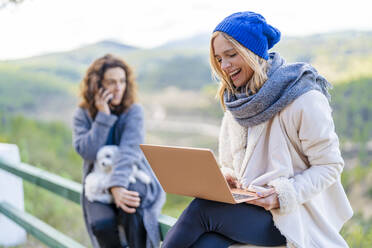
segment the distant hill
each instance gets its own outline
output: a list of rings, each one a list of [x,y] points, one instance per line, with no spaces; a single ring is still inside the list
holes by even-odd
[[[95,59],[104,55],[104,54],[111,53],[116,54],[120,56],[125,56],[125,54],[138,48],[131,46],[126,45],[116,41],[109,40],[106,40],[91,44],[86,45],[66,52],[59,52],[46,54],[29,58],[17,60],[12,60],[11,62],[26,64],[28,63],[39,64],[48,63],[53,62],[53,64],[58,63],[68,63],[74,65],[87,65],[91,63]]]
[[[209,85],[215,84],[212,79],[209,67],[208,54],[210,34],[200,34],[190,38],[173,41],[152,49],[143,49],[108,40],[80,47],[71,51],[47,54],[20,60],[0,61],[0,108],[15,111],[15,109],[25,109],[26,105],[28,110],[36,110],[40,106],[53,106],[53,102],[35,97],[31,88],[37,88],[38,96],[49,95],[53,101],[53,92],[57,92],[61,99],[76,98],[77,87],[89,64],[95,59],[107,53],[112,53],[122,57],[134,67],[141,90],[149,92],[160,91],[170,86],[188,90],[199,91]],[[312,64],[328,79],[334,84],[356,80],[361,77],[368,78],[372,77],[372,32],[345,31],[301,37],[283,37],[281,42],[272,50],[278,51],[288,62],[299,61],[304,61]],[[12,99],[17,99],[17,103],[10,103]]]
[[[357,79],[361,77],[368,77],[372,76],[372,32],[345,31],[345,32],[328,33],[302,37],[284,37],[281,43],[280,41],[277,47],[273,49],[279,51],[289,62],[300,61],[308,62],[314,65],[320,73],[327,77],[327,79],[333,83],[344,82],[353,79]]]
[[[159,49],[178,49],[182,50],[189,49],[194,49],[207,51],[209,48],[210,34],[206,33],[200,33],[202,34],[195,35],[191,37],[183,39],[176,40],[168,42],[156,48]]]
[[[87,45],[70,51],[43,55],[25,59],[8,61],[4,63],[20,66],[27,71],[41,72],[54,75],[75,83],[79,82],[88,65],[95,59],[107,53],[112,53],[122,57],[135,67],[138,76],[139,82],[144,89],[160,89],[169,84],[182,88],[190,88],[188,82],[182,80],[200,81],[204,82],[194,89],[198,90],[211,82],[211,78],[190,74],[186,77],[177,78],[177,82],[173,82],[172,76],[166,83],[153,74],[178,74],[174,69],[167,72],[165,67],[177,57],[181,68],[192,60],[192,64],[185,67],[204,68],[205,75],[209,74],[208,54],[210,34],[199,34],[189,38],[169,42],[161,46],[151,49],[142,49],[109,40]],[[284,37],[272,50],[277,51],[289,62],[299,61],[308,62],[312,64],[333,83],[353,78],[372,76],[372,58],[372,32],[346,31],[341,32],[321,34],[301,37]]]
[[[137,48],[113,41],[107,40],[96,43],[87,45],[65,52],[59,52],[46,54],[29,58],[16,60],[5,61],[1,62],[8,65],[14,65],[21,70],[31,72],[42,73],[56,76],[68,81],[75,83],[79,82],[87,66],[92,63],[95,59],[109,53],[117,54],[119,56],[124,56],[129,52],[136,50]]]

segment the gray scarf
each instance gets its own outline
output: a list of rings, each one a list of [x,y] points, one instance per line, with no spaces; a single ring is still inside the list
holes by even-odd
[[[327,80],[317,73],[316,69],[306,63],[300,63],[286,64],[285,60],[277,53],[270,53],[269,61],[270,67],[268,74],[268,79],[257,93],[252,95],[247,96],[245,92],[243,93],[229,94],[226,90],[224,94],[224,100],[227,110],[230,111],[238,123],[243,126],[248,127],[254,126],[267,121],[301,95],[311,90],[318,90],[326,96],[330,101],[330,96],[327,90],[332,87]]]

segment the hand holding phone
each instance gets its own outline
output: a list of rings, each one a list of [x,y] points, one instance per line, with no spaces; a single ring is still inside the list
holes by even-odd
[[[109,90],[102,88],[101,87],[97,93],[96,92],[95,99],[95,105],[98,111],[105,112],[103,113],[109,114],[111,113],[109,105],[109,102],[112,100],[113,96],[113,92],[112,94]]]

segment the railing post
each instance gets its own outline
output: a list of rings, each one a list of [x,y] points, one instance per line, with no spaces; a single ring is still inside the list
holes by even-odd
[[[0,200],[5,200],[21,211],[25,210],[24,209],[24,199],[23,184],[22,179],[6,171],[0,169]],[[25,230],[4,216],[0,214],[0,233],[7,235],[0,235],[0,246],[15,246],[20,245],[26,242],[27,236]],[[12,163],[20,163],[20,156],[18,147],[14,144],[10,144],[0,143],[0,157],[5,161]]]

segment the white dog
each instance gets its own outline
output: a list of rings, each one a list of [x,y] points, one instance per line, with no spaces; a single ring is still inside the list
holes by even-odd
[[[95,163],[92,172],[86,177],[85,184],[85,195],[88,200],[92,202],[97,201],[105,203],[112,203],[113,201],[112,195],[105,189],[108,184],[113,170],[115,159],[119,151],[118,146],[113,145],[109,145],[103,147],[98,151]],[[129,183],[136,183],[136,178],[146,184],[150,184],[151,180],[149,176],[135,165],[133,165],[133,169],[132,173],[129,178]]]

